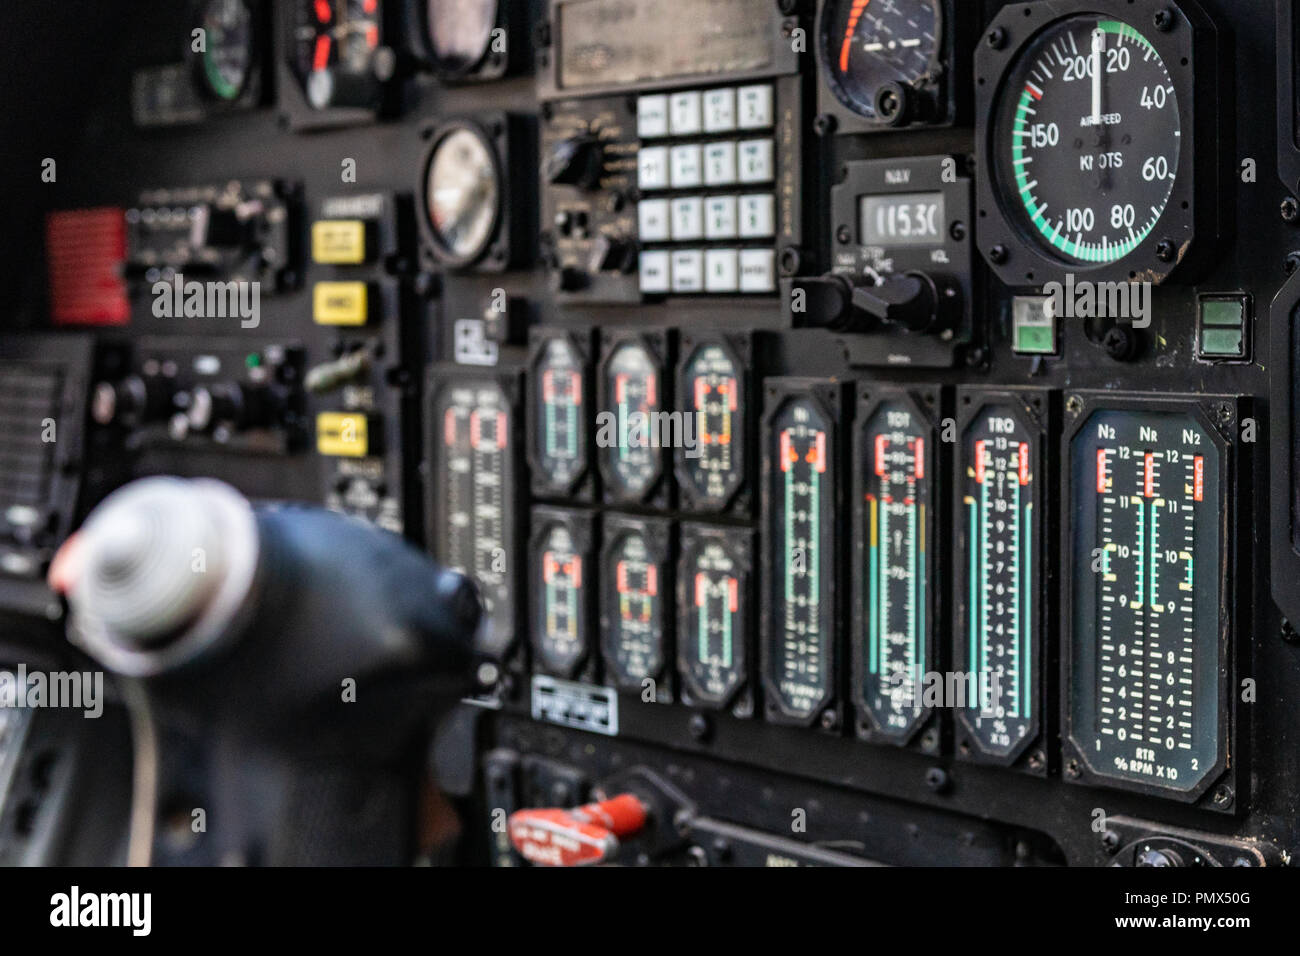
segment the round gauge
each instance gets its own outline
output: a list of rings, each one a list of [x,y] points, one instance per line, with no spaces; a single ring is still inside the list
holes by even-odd
[[[473,70],[484,58],[498,20],[498,0],[427,0],[426,11],[429,46],[439,71],[448,76],[461,76]]]
[[[745,479],[744,393],[740,366],[727,348],[719,344],[706,344],[698,347],[686,361],[680,381],[681,399],[679,406],[695,414],[698,424],[698,446],[695,454],[678,453],[680,482],[700,509],[720,510],[726,507]]]
[[[375,70],[375,54],[382,47],[382,0],[297,0],[292,65],[312,109],[335,107],[368,107],[374,105],[380,88],[380,79]]]
[[[218,100],[228,102],[237,100],[246,88],[252,73],[255,56],[252,14],[245,0],[208,0],[199,15],[199,28],[203,30],[204,48],[199,57],[199,74],[202,92]]]
[[[493,240],[499,219],[502,192],[499,167],[493,150],[483,135],[467,126],[457,126],[441,135],[434,147],[427,166],[425,206],[437,256],[450,265],[467,265],[481,257]]]
[[[569,338],[559,336],[546,340],[541,348],[533,373],[534,420],[533,447],[535,484],[558,495],[571,490],[574,483],[587,469],[587,446],[584,371],[583,360]]]
[[[1092,15],[1068,17],[1047,27],[1021,52],[1005,78],[993,116],[992,158],[1004,210],[1018,230],[1050,257],[1071,265],[1105,266],[1127,257],[1149,237],[1165,213],[1178,176],[1182,134],[1177,91],[1164,60],[1144,35],[1129,24]]]
[[[905,122],[909,117],[912,104],[904,102],[937,75],[943,23],[939,0],[840,0],[828,4],[822,16],[823,61],[829,88],[846,107],[863,116],[885,122]]]
[[[662,465],[662,447],[656,427],[662,401],[658,369],[647,348],[638,342],[630,341],[617,346],[607,361],[603,376],[603,411],[613,414],[613,423],[617,431],[609,442],[602,442],[601,463],[608,491],[618,501],[640,501],[649,494],[659,477]]]

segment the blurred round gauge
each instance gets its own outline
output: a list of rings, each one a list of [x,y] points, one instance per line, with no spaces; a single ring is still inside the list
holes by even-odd
[[[426,187],[426,208],[438,258],[450,265],[467,265],[481,257],[491,242],[500,216],[501,186],[498,164],[491,146],[481,133],[467,125],[452,126],[437,139],[428,164]]]
[[[255,57],[252,13],[246,0],[209,0],[201,8],[198,25],[204,32],[204,48],[199,57],[198,72],[202,92],[215,99],[228,102],[237,100],[245,90],[252,73]]]
[[[451,76],[461,76],[468,73],[480,64],[487,52],[493,30],[498,21],[498,0],[427,0],[427,26],[429,43],[439,72]]]

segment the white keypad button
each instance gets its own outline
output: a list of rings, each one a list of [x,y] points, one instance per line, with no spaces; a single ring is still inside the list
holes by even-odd
[[[761,293],[774,292],[776,287],[775,268],[775,251],[770,249],[749,249],[740,251],[739,258],[740,277],[739,288],[742,293]]]
[[[638,155],[638,185],[643,190],[654,190],[667,188],[669,184],[669,151],[666,147],[642,148]]]
[[[706,185],[729,185],[736,182],[736,142],[722,142],[709,144],[704,147],[704,177]]]
[[[644,139],[663,137],[669,133],[668,100],[667,95],[649,95],[639,97],[637,104],[637,128],[639,137]]]
[[[734,88],[724,88],[705,91],[703,95],[703,119],[705,132],[711,133],[732,131],[736,128],[736,92]]]
[[[689,197],[671,200],[671,238],[677,241],[696,241],[704,238],[704,199],[700,197]]]
[[[639,262],[640,286],[641,292],[649,294],[658,294],[670,292],[669,272],[670,268],[670,254],[666,251],[649,251],[640,253]]]
[[[739,236],[743,238],[767,238],[775,235],[775,198],[771,193],[739,196]]]
[[[702,151],[700,145],[681,145],[672,148],[670,158],[671,184],[673,188],[696,188],[702,184]]]
[[[679,250],[672,253],[671,267],[672,271],[672,291],[678,293],[696,293],[704,291],[704,274],[705,256],[702,250]]]
[[[738,146],[739,158],[739,180],[744,183],[771,182],[774,178],[774,142],[770,139],[742,141]]]
[[[733,196],[708,197],[705,201],[705,236],[709,239],[734,239],[738,236],[737,213],[737,199]]]
[[[734,249],[707,250],[705,265],[706,270],[705,285],[706,291],[712,293],[722,293],[737,292],[739,287],[738,266],[738,251]]]
[[[658,242],[667,241],[670,237],[670,210],[668,200],[645,200],[638,204],[639,239],[644,242]]]
[[[738,125],[740,129],[766,129],[773,125],[774,111],[773,89],[771,85],[764,84],[742,87],[737,91],[739,116]]]
[[[699,134],[702,128],[702,94],[696,91],[673,94],[670,98],[669,107],[669,126],[671,134],[679,136],[689,136]]]

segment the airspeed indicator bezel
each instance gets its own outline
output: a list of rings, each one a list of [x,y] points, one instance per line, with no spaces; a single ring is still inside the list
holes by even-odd
[[[1215,184],[1213,128],[1217,66],[1210,23],[1193,3],[1144,0],[1043,0],[1004,7],[987,29],[975,55],[977,164],[982,173],[976,177],[977,243],[991,270],[1010,288],[1029,288],[1064,279],[1068,273],[1095,281],[1147,281],[1161,285],[1191,253],[1196,244],[1214,234],[1215,195],[1202,195]],[[1127,24],[1144,36],[1164,64],[1175,90],[1180,139],[1176,177],[1162,213],[1149,233],[1126,256],[1096,265],[1059,256],[1023,222],[1025,214],[1015,182],[1004,181],[998,158],[1004,97],[1016,95],[1008,85],[1035,42],[1047,30],[1070,18],[1094,15]],[[1171,25],[1164,30],[1155,24],[1161,11],[1169,12]]]

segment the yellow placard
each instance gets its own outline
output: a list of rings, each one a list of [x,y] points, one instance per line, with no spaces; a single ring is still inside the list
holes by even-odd
[[[364,414],[334,413],[320,413],[317,418],[317,447],[320,454],[339,457],[365,457],[368,453],[368,420]]]
[[[313,288],[313,316],[316,324],[331,326],[360,326],[366,324],[368,317],[368,288],[365,282],[319,282]]]
[[[361,220],[323,220],[312,223],[312,253],[314,261],[321,264],[350,265],[363,264],[366,260],[366,248],[365,223]]]

